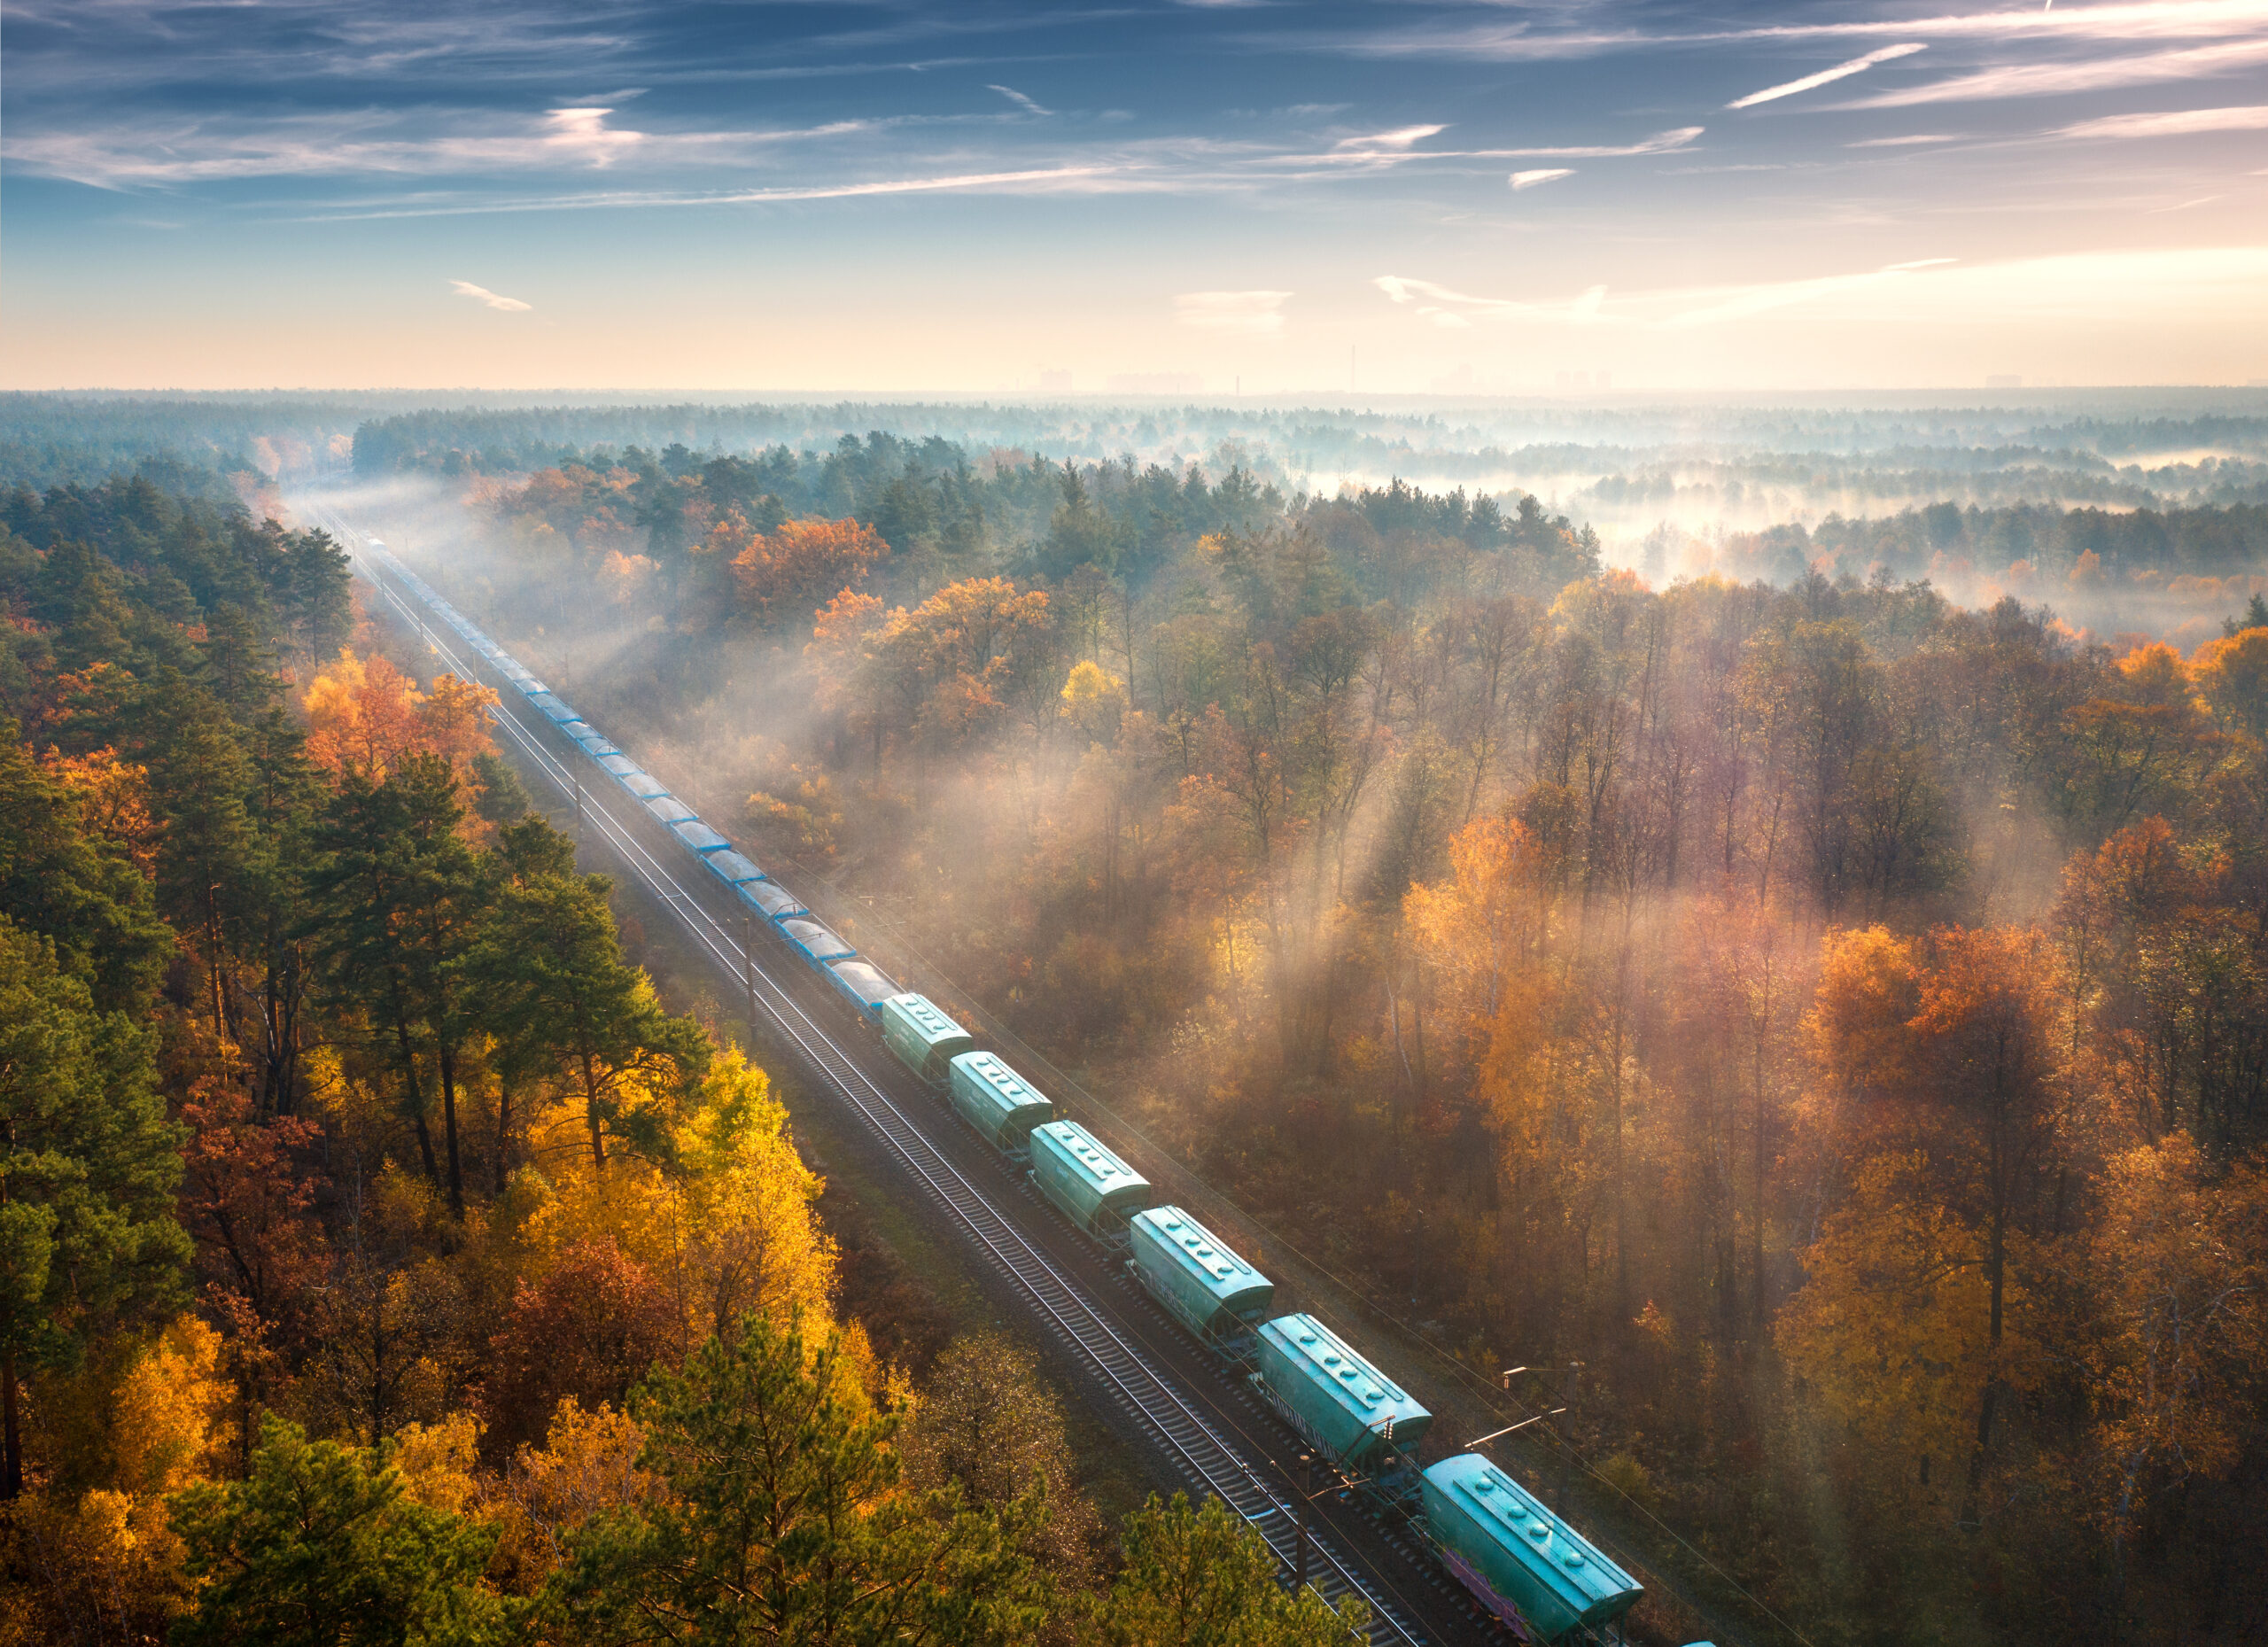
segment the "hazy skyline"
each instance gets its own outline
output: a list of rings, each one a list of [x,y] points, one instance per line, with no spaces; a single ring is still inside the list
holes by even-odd
[[[1634,390],[2050,383],[2239,383],[2268,376],[2268,0],[2028,6],[1130,5],[1112,7],[306,4],[30,0],[0,14],[6,183],[0,326],[7,387],[431,386],[1004,391],[1144,372],[1192,375],[1208,391],[1537,389],[1579,370]]]

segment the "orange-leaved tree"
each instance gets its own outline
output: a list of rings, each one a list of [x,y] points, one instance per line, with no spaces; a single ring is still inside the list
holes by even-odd
[[[2110,1158],[2101,1183],[2102,1208],[2085,1252],[2089,1281],[2103,1309],[2085,1354],[2095,1414],[2094,1507],[2109,1531],[2117,1583],[2122,1588],[2130,1533],[2153,1496],[2171,1496],[2191,1480],[2226,1476],[2243,1458],[2268,1376],[2268,1174],[2241,1165],[2217,1177],[2188,1135],[2176,1131],[2160,1144],[2139,1146]]]
[[[1052,725],[1061,674],[1052,612],[1045,591],[1021,591],[1011,579],[992,577],[948,584],[915,609],[884,609],[877,598],[846,588],[817,614],[809,656],[821,673],[819,698],[851,726],[870,733],[877,765],[890,742],[920,750],[958,747],[1003,719],[1011,709],[1026,725]]]
[[[2067,747],[2066,803],[2073,813],[2114,831],[2154,812],[2179,812],[2197,773],[2199,760],[2212,741],[2212,729],[2181,657],[2162,641],[2139,649],[2119,662],[2106,682],[2107,693],[2070,708],[2063,717]]]
[[[888,555],[889,547],[869,527],[848,518],[833,521],[805,519],[785,522],[774,532],[751,534],[730,562],[743,607],[760,625],[800,623],[838,592],[856,587],[864,581],[872,564]],[[730,530],[722,523],[711,536]]]
[[[1979,1403],[1963,1520],[1970,1520],[1992,1449],[1998,1410],[2017,1388],[2016,1361],[2007,1343],[2011,1256],[2028,1197],[2049,1166],[2067,1115],[2069,1101],[2052,948],[2036,928],[1944,928],[1930,934],[1931,965],[1922,975],[1918,1010],[1911,1022],[1926,1071],[1922,1096],[1933,1113],[1946,1199],[1981,1225],[1991,1363]]]
[[[2224,726],[2259,738],[2268,738],[2268,627],[2253,627],[2209,642],[2196,652],[2191,670],[2195,684]]]
[[[39,760],[42,767],[79,802],[81,831],[113,843],[146,874],[155,874],[161,830],[151,815],[148,768],[120,757],[113,748],[105,745],[83,755],[69,756],[51,745]]]
[[[1879,1495],[1940,1503],[1950,1480],[1940,1466],[1971,1449],[1980,1393],[1994,1375],[1991,1290],[1980,1264],[1981,1233],[1942,1200],[1925,1153],[1918,1149],[1876,1154],[1858,1167],[1852,1194],[1823,1222],[1820,1238],[1803,1253],[1807,1283],[1778,1311],[1775,1341],[1826,1418],[1825,1436],[1847,1438],[1846,1468],[1871,1480]]]
[[[308,725],[307,750],[311,758],[336,777],[352,770],[379,781],[389,765],[412,747],[422,695],[414,680],[381,655],[364,660],[348,648],[311,680],[302,701]]]
[[[1427,976],[1420,989],[1438,1006],[1445,1038],[1453,1056],[1471,1068],[1492,1033],[1501,1007],[1517,980],[1526,980],[1540,958],[1550,927],[1550,905],[1542,854],[1527,826],[1508,815],[1477,818],[1448,843],[1451,876],[1441,885],[1412,885],[1403,899],[1403,914],[1414,948],[1425,959]]]
[[[381,655],[364,659],[347,649],[310,682],[302,703],[308,724],[308,756],[335,778],[351,773],[381,782],[391,767],[412,753],[439,755],[462,783],[470,781],[475,757],[493,750],[485,711],[498,701],[494,690],[444,672],[435,678],[430,693],[420,691],[415,680]]]

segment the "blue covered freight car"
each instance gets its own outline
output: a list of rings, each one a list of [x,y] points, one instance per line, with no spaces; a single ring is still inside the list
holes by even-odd
[[[855,948],[816,919],[805,915],[781,918],[774,923],[790,946],[807,961],[816,967],[827,961],[849,957],[856,953]]]
[[[741,883],[761,879],[763,872],[753,861],[737,851],[730,849],[704,855],[704,864],[710,872],[729,887],[738,887]]]
[[[871,1022],[878,1022],[882,1003],[900,992],[900,986],[869,961],[860,957],[850,956],[825,964],[821,969],[834,987]]]
[[[781,885],[765,876],[735,886],[735,891],[740,899],[757,914],[776,926],[779,921],[808,913],[801,900]]]
[[[680,843],[697,854],[704,857],[711,853],[729,851],[732,844],[728,839],[695,817],[672,825],[672,832]]]

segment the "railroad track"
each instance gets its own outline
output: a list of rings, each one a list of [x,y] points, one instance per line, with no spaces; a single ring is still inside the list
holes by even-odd
[[[1301,1531],[1296,1506],[1193,1405],[1177,1381],[1104,1315],[1065,1269],[1027,1238],[984,1192],[953,1163],[906,1111],[726,928],[580,779],[505,691],[490,714],[509,738],[604,839],[648,890],[678,916],[680,922],[832,1092],[850,1107],[975,1246],[989,1267],[1026,1299],[1053,1336],[1099,1379],[1120,1408],[1196,1488],[1220,1498],[1262,1536],[1287,1574],[1299,1569]],[[1430,1640],[1381,1574],[1360,1573],[1332,1542],[1310,1527],[1305,1533],[1309,1584],[1331,1603],[1358,1595],[1371,1609],[1373,1643],[1418,1647]],[[462,638],[428,624],[415,595],[398,590],[376,562],[356,551],[362,536],[320,504],[312,509],[351,555],[361,574],[461,679],[481,680],[478,661],[461,653]]]

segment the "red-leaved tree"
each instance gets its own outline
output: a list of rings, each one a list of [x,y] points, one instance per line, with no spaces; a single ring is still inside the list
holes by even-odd
[[[490,1426],[488,1441],[507,1457],[517,1445],[540,1443],[560,1399],[572,1397],[586,1407],[623,1404],[630,1390],[657,1360],[675,1357],[681,1317],[668,1293],[648,1270],[607,1239],[571,1246],[540,1280],[520,1282],[509,1319],[491,1342],[495,1362],[484,1403]]]

